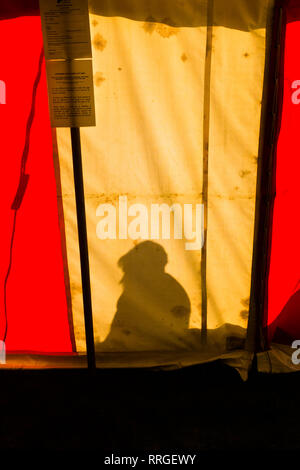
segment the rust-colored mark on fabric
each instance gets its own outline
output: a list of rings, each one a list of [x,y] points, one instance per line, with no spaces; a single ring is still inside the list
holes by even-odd
[[[249,311],[247,310],[243,310],[240,312],[240,316],[243,320],[247,320],[249,315]]]
[[[98,24],[98,21],[97,20],[93,20],[92,23],[92,24],[95,28]]]
[[[239,176],[242,178],[243,178],[248,175],[252,173],[248,170],[242,170],[239,172]]]
[[[106,80],[104,76],[101,72],[96,72],[96,74],[94,76],[95,85],[98,87],[101,86],[102,83]]]
[[[249,53],[245,52],[247,53],[244,53],[244,57],[247,58],[249,57]]]
[[[118,67],[118,71],[122,71],[122,67]]]
[[[151,16],[149,16],[145,21],[143,25],[143,29],[144,29],[146,33],[151,34],[155,31],[162,37],[164,38],[168,38],[176,34],[177,34],[178,30],[175,28],[169,25],[172,21],[168,18],[166,18],[160,22],[155,22],[155,18]]]
[[[107,42],[102,36],[100,33],[97,33],[94,38],[93,43],[93,44],[97,50],[103,51],[105,48],[107,44]]]
[[[82,295],[82,288],[81,284],[74,283],[70,283],[71,293],[72,291],[73,296],[76,295]]]
[[[249,311],[250,299],[249,297],[244,299],[243,300],[242,298],[241,303],[245,309],[240,312],[240,316],[243,320],[247,320],[249,315]]]
[[[188,59],[187,55],[184,53],[181,55],[181,60],[184,62],[186,62]]]
[[[168,26],[164,24],[158,24],[156,30],[159,35],[164,38],[168,38],[172,36],[177,34],[177,30],[175,28]]]
[[[145,21],[143,25],[143,28],[147,33],[152,34],[156,27],[155,18],[154,18],[151,16],[149,16]]]

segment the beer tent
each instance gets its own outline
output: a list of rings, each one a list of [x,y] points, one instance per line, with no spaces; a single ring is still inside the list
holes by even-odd
[[[297,86],[300,75],[296,49],[300,34],[300,1],[267,0],[89,0],[89,16],[92,47],[96,126],[80,128],[81,139],[96,362],[97,367],[180,367],[219,359],[237,368],[245,378],[256,357],[258,371],[275,372],[298,370],[299,366],[291,361],[293,340],[300,339],[299,248],[298,191],[299,160]],[[87,367],[85,329],[70,132],[70,128],[50,128],[47,85],[40,12],[36,1],[0,3],[0,31],[1,49],[0,78],[4,90],[0,110],[1,144],[1,291],[0,326],[7,353],[5,368],[40,368]],[[201,228],[200,246],[194,244],[197,233],[197,207]],[[111,231],[105,238],[104,215]],[[189,227],[185,213],[189,213],[193,222]]]

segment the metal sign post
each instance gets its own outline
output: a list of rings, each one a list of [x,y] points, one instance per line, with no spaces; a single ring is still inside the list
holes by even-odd
[[[91,290],[88,249],[87,234],[85,205],[84,190],[81,152],[80,131],[79,127],[71,127],[71,135],[74,179],[76,203],[78,232],[80,255],[82,285],[84,312],[85,328],[88,366],[91,370],[96,368],[95,354],[92,311]]]

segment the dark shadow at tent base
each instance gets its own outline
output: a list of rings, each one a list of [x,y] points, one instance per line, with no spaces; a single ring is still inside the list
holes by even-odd
[[[208,330],[208,338],[207,345],[201,345],[200,338],[201,330],[189,330],[190,334],[193,339],[193,343],[189,347],[176,350],[132,351],[100,351],[101,343],[96,344],[96,353],[97,367],[105,369],[110,368],[164,368],[168,369],[184,367],[222,359],[227,363],[239,369],[247,369],[252,359],[252,355],[246,352],[244,348],[245,342],[246,330],[236,325],[225,324],[221,327],[214,330]],[[57,354],[26,352],[12,352],[7,354],[7,364],[0,365],[0,369],[32,369],[73,368],[86,368],[87,364],[86,353],[67,354],[57,353]]]

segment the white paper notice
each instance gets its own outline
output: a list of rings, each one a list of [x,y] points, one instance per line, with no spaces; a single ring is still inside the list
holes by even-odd
[[[92,58],[90,35],[90,30],[88,8],[88,0],[40,0],[40,9],[44,42],[45,55],[46,59],[61,59],[84,58]]]
[[[71,61],[47,61],[47,77],[51,124],[52,127],[80,127],[95,126],[95,115],[92,64],[92,60],[73,60]]]

